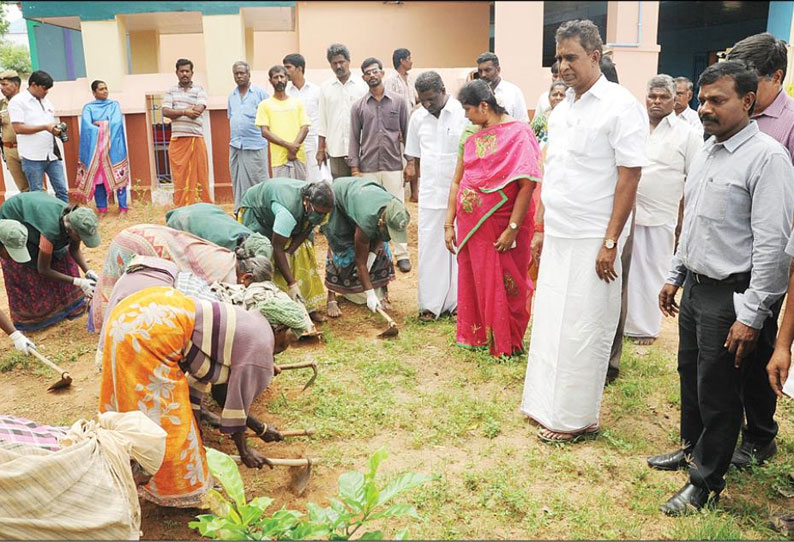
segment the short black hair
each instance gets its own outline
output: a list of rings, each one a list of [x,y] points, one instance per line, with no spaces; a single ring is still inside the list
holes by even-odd
[[[617,70],[613,60],[611,56],[603,55],[600,60],[600,69],[603,74],[608,81],[618,84],[619,80]]]
[[[729,60],[741,60],[749,67],[755,70],[758,76],[765,77],[771,77],[776,71],[782,70],[785,79],[787,68],[787,46],[785,41],[776,38],[767,32],[750,36],[736,43],[725,58]]]
[[[327,50],[327,61],[330,63],[333,57],[338,55],[342,55],[349,62],[351,58],[349,50],[344,44],[338,43],[334,43],[329,46]]]
[[[379,69],[382,70],[383,68],[382,62],[378,59],[373,57],[369,57],[362,62],[361,67],[361,71],[364,72],[366,67],[367,67],[373,64],[377,64]]]
[[[192,72],[194,68],[193,62],[188,59],[182,58],[181,58],[176,61],[176,70],[179,70],[180,66],[187,65],[189,65]]]
[[[491,52],[485,52],[477,57],[476,62],[478,65],[488,61],[492,62],[495,67],[499,67],[499,60],[497,55]]]
[[[52,87],[54,83],[52,78],[46,71],[37,70],[32,73],[29,77],[28,82],[29,85],[35,84],[44,88],[48,89]]]
[[[286,75],[287,71],[286,68],[282,65],[274,65],[269,69],[268,73],[268,77],[269,79],[276,73],[280,72],[281,73],[285,73]]]
[[[713,84],[723,77],[728,77],[734,80],[734,89],[739,97],[745,97],[749,92],[757,93],[758,81],[758,77],[754,69],[749,68],[745,63],[737,60],[728,60],[713,64],[704,70],[698,81],[698,87],[702,88],[705,85]],[[755,104],[754,102],[748,113],[752,115]]]
[[[420,93],[428,91],[441,92],[445,91],[445,87],[441,76],[433,70],[424,72],[417,77],[415,84],[416,92]]]
[[[563,23],[557,30],[555,34],[555,39],[557,43],[561,42],[568,39],[577,38],[580,44],[585,51],[589,53],[595,50],[603,54],[603,43],[597,26],[591,21],[586,18],[581,20],[573,20]]]
[[[302,54],[296,53],[292,53],[285,56],[282,61],[283,65],[290,64],[300,69],[305,73],[305,68],[306,64],[305,59]]]
[[[100,80],[94,80],[91,84],[91,89],[94,93],[95,92],[100,84],[106,84],[104,81]]]
[[[411,56],[411,52],[405,48],[399,48],[394,50],[392,58],[393,64],[394,69],[397,69],[401,65],[401,61]]]

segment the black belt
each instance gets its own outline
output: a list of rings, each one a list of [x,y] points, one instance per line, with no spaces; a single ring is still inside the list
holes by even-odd
[[[738,273],[734,273],[723,279],[716,279],[690,271],[691,278],[698,284],[705,285],[728,285],[742,283],[749,283],[751,276],[751,272]]]

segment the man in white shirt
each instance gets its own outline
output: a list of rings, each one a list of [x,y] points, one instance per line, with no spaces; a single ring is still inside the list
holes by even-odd
[[[545,90],[538,99],[534,113],[533,118],[543,115],[551,108],[549,97],[550,90]],[[559,73],[559,64],[555,61],[550,68],[552,76],[552,83],[556,82],[560,78]]]
[[[549,120],[547,153],[541,207],[536,214],[536,232],[532,242],[534,257],[540,260],[534,318],[522,407],[522,411],[541,425],[538,437],[553,442],[570,441],[598,431],[600,403],[613,339],[616,332],[621,306],[621,272],[620,253],[625,227],[633,206],[642,168],[646,163],[644,149],[648,131],[646,112],[626,88],[606,80],[599,68],[603,46],[598,29],[590,20],[572,20],[561,25],[556,32],[556,55],[562,78],[569,86],[565,99],[555,109]]]
[[[319,103],[318,144],[316,159],[318,166],[327,161],[333,178],[353,175],[347,157],[349,147],[352,105],[368,92],[368,86],[360,79],[351,77],[350,66],[350,52],[344,44],[334,43],[327,49],[327,59],[336,77],[321,84]]]
[[[393,53],[393,65],[395,71],[384,80],[384,85],[387,91],[402,96],[406,103],[410,112],[417,108],[418,101],[417,93],[414,86],[414,82],[412,77],[409,73],[413,65],[410,50],[403,48],[398,48]]]
[[[661,74],[649,80],[646,103],[650,126],[650,132],[645,148],[648,164],[642,169],[642,177],[637,190],[634,241],[631,265],[632,270],[628,280],[628,306],[624,335],[632,338],[639,344],[651,344],[658,337],[661,327],[662,314],[658,306],[658,294],[665,282],[674,250],[677,227],[680,223],[682,211],[681,203],[685,179],[695,155],[703,144],[703,139],[690,125],[674,113],[675,85],[671,76]]]
[[[54,105],[45,97],[53,84],[52,76],[43,71],[35,71],[29,77],[28,88],[12,98],[8,106],[8,112],[14,130],[17,135],[17,147],[22,164],[22,168],[28,181],[30,191],[43,191],[43,177],[46,172],[58,199],[68,203],[68,192],[61,150],[55,136],[62,134],[56,123]]]
[[[458,100],[446,94],[444,84],[439,74],[429,70],[418,77],[415,86],[422,107],[414,112],[409,123],[405,152],[407,162],[405,170],[405,178],[414,185],[421,165],[421,181],[419,185],[418,256],[418,305],[420,321],[429,321],[446,312],[453,313],[457,307],[457,257],[446,250],[444,227],[451,183],[456,168],[461,135],[468,122],[463,108]]]
[[[293,53],[284,57],[283,63],[290,81],[287,86],[286,92],[288,96],[297,98],[302,102],[311,122],[308,134],[304,141],[305,151],[307,159],[307,182],[316,182],[320,180],[320,173],[318,164],[316,160],[319,119],[319,107],[320,87],[305,79],[305,59],[300,53]]]
[[[515,85],[502,79],[500,73],[501,70],[498,57],[493,53],[487,52],[480,55],[477,59],[478,72],[479,78],[487,82],[491,87],[497,99],[505,108],[510,116],[519,121],[525,122],[529,122],[527,107],[522,91]]]
[[[693,96],[693,84],[691,80],[686,77],[681,76],[674,79],[676,92],[675,97],[674,110],[677,116],[683,119],[699,133],[702,138],[704,130],[697,111],[691,108],[689,104]]]

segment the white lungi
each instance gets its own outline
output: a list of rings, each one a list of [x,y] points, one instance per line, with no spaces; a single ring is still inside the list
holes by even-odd
[[[447,209],[430,209],[419,207],[418,228],[418,306],[419,312],[430,311],[437,317],[444,312],[453,312],[457,306],[457,279],[458,273],[457,258],[447,250],[445,242],[445,231],[444,226],[447,213]]]
[[[398,199],[401,203],[405,204],[405,191],[402,171],[379,171],[377,172],[361,172],[361,177],[373,180],[383,186],[387,191]],[[390,245],[397,261],[404,259],[409,259],[407,244],[390,242]]]
[[[306,156],[306,181],[311,183],[321,181],[319,165],[317,163],[316,156],[318,141],[318,136],[315,134],[309,134],[304,141],[304,144]]]
[[[634,241],[631,268],[628,281],[628,306],[624,332],[625,336],[646,338],[659,336],[661,328],[662,314],[659,308],[658,296],[666,280],[673,254],[675,238],[675,224],[669,224],[658,226],[635,226]]]
[[[621,287],[620,242],[615,265],[618,280],[608,283],[599,279],[595,271],[595,261],[603,242],[602,238],[574,239],[554,237],[546,232],[540,264],[527,369],[521,411],[549,430],[560,432],[577,432],[598,425],[600,405],[613,340],[619,319],[621,304]]]

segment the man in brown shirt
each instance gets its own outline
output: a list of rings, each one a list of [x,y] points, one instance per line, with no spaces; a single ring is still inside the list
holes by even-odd
[[[0,73],[0,90],[3,96],[0,100],[0,117],[3,151],[3,155],[8,169],[20,193],[29,191],[29,185],[22,168],[17,146],[17,138],[11,123],[8,111],[8,102],[20,91],[21,80],[17,72],[13,70],[8,70]]]
[[[354,104],[351,110],[351,124],[348,159],[352,174],[374,180],[383,186],[404,204],[404,192],[402,170],[402,145],[406,138],[409,115],[408,106],[402,97],[387,91],[383,83],[384,72],[381,61],[375,58],[368,58],[362,64],[363,77],[370,91]],[[403,272],[410,272],[411,266],[406,244],[393,243],[393,248],[399,269]]]

